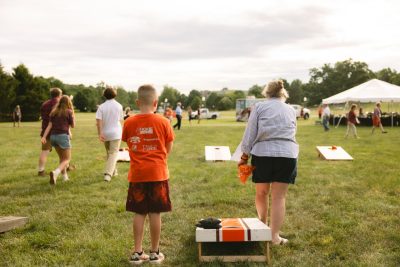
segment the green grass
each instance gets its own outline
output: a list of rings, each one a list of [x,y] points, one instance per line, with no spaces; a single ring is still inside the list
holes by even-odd
[[[290,186],[287,198],[287,214],[282,231],[284,236],[290,239],[290,245],[272,248],[273,266],[400,266],[400,191],[399,168],[400,128],[386,128],[390,133],[370,135],[370,128],[357,127],[361,140],[344,139],[345,128],[332,129],[329,133],[323,132],[322,126],[315,126],[314,119],[306,121],[299,120],[297,139],[300,145],[300,155],[296,185]],[[102,173],[105,153],[103,146],[97,141],[94,114],[78,113],[73,142],[73,163],[77,165],[77,170],[70,173],[70,183],[60,183],[53,187],[48,184],[48,178],[37,177],[37,161],[40,150],[39,123],[23,123],[21,128],[13,128],[11,123],[0,123],[0,215],[29,216],[29,222],[26,226],[0,235],[0,266],[129,266],[127,259],[128,252],[133,243],[131,229],[132,214],[125,211],[128,164],[118,163],[120,175],[108,184],[103,181]],[[171,195],[174,211],[163,215],[161,247],[166,256],[165,266],[225,266],[220,262],[198,264],[194,225],[198,219],[209,216],[218,217],[255,217],[253,184],[249,182],[245,185],[239,183],[234,162],[209,163],[204,161],[204,145],[228,145],[233,152],[240,140],[246,124],[234,122],[234,112],[224,112],[219,120],[202,120],[199,126],[195,121],[190,128],[185,117],[182,131],[177,132],[173,151],[169,159]],[[315,145],[341,145],[356,159],[351,162],[331,162],[318,159]],[[47,166],[48,170],[55,168],[58,156],[52,151]],[[263,264],[238,263],[226,266],[263,266]],[[149,249],[149,232],[146,228],[144,248]]]

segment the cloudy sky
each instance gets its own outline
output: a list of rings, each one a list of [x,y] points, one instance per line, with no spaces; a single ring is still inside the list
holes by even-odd
[[[53,76],[67,83],[93,85],[101,81],[111,85],[119,85],[133,91],[142,83],[152,83],[160,89],[167,84],[175,87],[184,93],[194,89],[218,90],[224,87],[240,89],[247,89],[254,84],[264,84],[270,80],[281,77],[291,80],[298,78],[306,82],[310,68],[351,58],[365,62],[375,71],[389,66],[400,72],[400,0],[307,1],[254,1],[215,0],[189,1],[161,0],[157,1],[117,0],[109,1],[85,0],[0,0],[0,61],[7,71],[24,62],[34,75]]]

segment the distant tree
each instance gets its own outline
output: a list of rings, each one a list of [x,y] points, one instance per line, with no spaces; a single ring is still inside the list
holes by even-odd
[[[215,109],[217,107],[217,103],[222,99],[222,96],[215,92],[211,92],[207,98],[206,101],[206,107],[210,109]]]
[[[292,104],[301,104],[303,101],[304,94],[303,91],[303,84],[301,80],[297,79],[296,79],[294,80],[293,80],[288,88],[286,88],[289,94],[289,97],[288,102]]]
[[[400,73],[397,73],[397,71],[390,68],[386,68],[376,72],[376,78],[393,84],[400,85]]]
[[[192,110],[196,110],[201,107],[202,101],[201,97],[197,96],[195,96],[192,100],[189,105],[191,106]]]
[[[14,78],[3,70],[3,67],[0,63],[0,121],[6,121],[10,120],[11,116],[9,115],[11,114],[14,107],[13,106],[16,97],[15,90],[16,92],[17,81],[13,79]]]
[[[254,85],[249,89],[248,94],[250,96],[255,96],[257,98],[262,98],[266,97],[262,95],[262,90],[263,92],[264,87],[260,86],[256,84],[257,85]]]
[[[129,91],[131,92],[128,92],[129,101],[129,105],[128,106],[132,109],[138,109],[137,104],[136,106],[136,102],[137,96],[138,98],[137,92],[133,91]]]
[[[17,82],[16,91],[16,97],[14,101],[13,106],[17,105],[21,105],[21,111],[23,115],[21,120],[28,121],[34,121],[39,120],[40,114],[40,107],[43,101],[47,99],[48,95],[49,84],[45,78],[39,77],[34,78],[25,65],[21,64],[13,69],[12,75]]]
[[[188,96],[187,96],[184,94],[180,94],[177,100],[179,103],[180,101],[184,109],[185,108],[188,106]]]
[[[329,64],[325,64],[320,68],[314,68],[310,70],[310,80],[307,86],[304,87],[305,93],[311,104],[319,104],[323,98],[325,98],[341,92],[371,79],[375,77],[375,74],[369,69],[367,64],[363,62],[359,62],[349,59],[344,61],[338,62],[337,61],[333,67]]]
[[[190,105],[192,108],[193,110],[193,101],[197,98],[201,99],[200,100],[200,106],[202,103],[201,104],[202,100],[202,94],[197,90],[191,90],[188,96],[187,102],[189,103],[186,105]],[[198,100],[194,101],[197,102],[197,101]]]
[[[218,110],[228,110],[232,108],[233,107],[233,103],[231,99],[228,97],[227,96],[223,97],[218,103],[217,106]]]
[[[237,99],[241,99],[246,98],[246,96],[244,92],[240,90],[235,90],[231,95],[230,97],[232,101],[234,106],[235,106],[236,102]],[[233,106],[232,108],[234,108]]]
[[[168,99],[168,104],[169,102],[170,106],[175,107],[180,95],[179,91],[176,89],[170,86],[165,85],[163,90],[159,97],[159,105],[163,105],[165,99]]]
[[[130,106],[129,95],[127,91],[122,87],[117,87],[116,92],[117,90],[117,94],[116,99],[124,108]]]
[[[77,93],[73,99],[73,103],[76,108],[82,112],[91,112],[96,111],[98,103],[97,103],[94,91],[87,88],[84,88]]]

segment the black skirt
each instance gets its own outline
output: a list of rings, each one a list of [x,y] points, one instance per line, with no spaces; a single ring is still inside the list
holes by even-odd
[[[297,158],[272,157],[259,157],[252,154],[251,164],[256,167],[253,171],[252,176],[252,181],[255,183],[267,183],[278,182],[291,184],[295,184],[295,179],[297,175]]]

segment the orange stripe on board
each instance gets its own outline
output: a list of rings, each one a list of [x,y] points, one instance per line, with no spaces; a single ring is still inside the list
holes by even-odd
[[[221,223],[222,227],[222,242],[232,242],[245,241],[245,230],[237,217],[232,219],[223,219]]]

